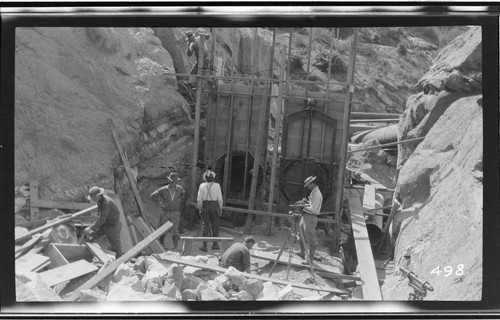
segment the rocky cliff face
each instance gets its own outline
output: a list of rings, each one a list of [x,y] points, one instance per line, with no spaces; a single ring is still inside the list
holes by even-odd
[[[434,287],[434,291],[428,293],[426,300],[480,300],[482,275],[482,203],[483,197],[482,174],[482,152],[483,131],[481,81],[481,29],[473,28],[440,52],[429,72],[424,75],[419,83],[424,91],[408,99],[407,108],[400,123],[400,138],[426,137],[422,142],[400,145],[399,173],[396,194],[402,205],[395,218],[392,233],[395,238],[395,272],[383,286],[384,299],[405,299],[410,291],[406,281],[402,281],[399,267],[404,267],[414,272]]]
[[[177,145],[182,152],[188,143],[178,133],[192,130],[189,112],[183,97],[174,90],[175,80],[171,77],[162,75],[166,72],[174,72],[172,59],[149,28],[19,28],[16,33],[15,102],[15,179],[16,187],[34,180],[40,181],[40,198],[47,199],[81,201],[90,185],[99,185],[113,190],[113,171],[121,162],[107,122],[110,118],[114,121],[118,136],[136,173],[138,162],[160,162],[166,166],[171,159],[156,160],[166,155],[155,151],[169,145]],[[139,171],[139,175],[149,175],[150,171]]]

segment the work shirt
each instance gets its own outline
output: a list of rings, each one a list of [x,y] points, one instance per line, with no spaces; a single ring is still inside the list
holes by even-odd
[[[203,201],[218,201],[220,208],[222,209],[223,202],[221,190],[219,184],[215,182],[205,182],[201,184],[200,185],[197,197],[197,205],[198,209],[202,209]]]
[[[98,211],[99,219],[89,227],[95,232],[104,227],[108,227],[113,226],[119,223],[119,218],[120,214],[118,208],[114,202],[109,196],[103,195],[97,202]]]
[[[161,206],[164,211],[179,211],[181,207],[182,202],[185,192],[183,187],[178,184],[172,193],[168,185],[160,188],[153,192],[150,196],[155,202]]]
[[[221,259],[221,265],[227,268],[232,266],[240,271],[244,272],[246,269],[250,268],[250,252],[248,248],[245,244],[239,242],[235,243],[224,252]]]
[[[311,192],[309,196],[309,205],[305,207],[304,206],[304,211],[307,213],[315,215],[319,215],[322,206],[323,198],[318,186],[316,186]]]

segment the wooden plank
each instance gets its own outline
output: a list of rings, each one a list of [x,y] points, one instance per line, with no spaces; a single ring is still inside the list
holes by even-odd
[[[145,240],[151,233],[152,235],[152,231],[148,225],[139,217],[138,217],[132,221],[137,230],[141,235]],[[154,253],[161,253],[165,252],[165,251],[161,243],[155,239],[149,245],[149,246]]]
[[[54,269],[55,268],[65,265],[69,264],[68,260],[65,257],[59,250],[56,246],[55,244],[51,243],[47,248],[45,251],[45,255],[49,257],[51,262],[50,267]]]
[[[266,216],[270,216],[288,219],[292,219],[294,217],[291,215],[284,214],[269,212],[256,210],[252,210],[240,208],[223,206],[222,209],[224,211],[228,211],[245,213],[262,215]],[[338,223],[334,220],[330,219],[317,218],[318,223],[319,222],[323,222],[331,224],[335,224]]]
[[[234,239],[230,237],[193,237],[189,236],[185,237],[183,236],[179,239],[183,240],[194,241],[233,241]]]
[[[87,247],[95,256],[101,263],[106,264],[110,259],[108,255],[102,249],[97,243],[90,243],[88,242],[85,244]]]
[[[38,272],[43,269],[49,266],[51,262],[50,263],[50,259],[48,260],[31,271],[36,272]]]
[[[342,270],[337,267],[318,263],[314,261],[313,266],[313,270],[315,270],[335,274],[340,276],[337,278],[343,278]],[[256,258],[275,262],[278,254],[268,252],[253,250],[252,256]],[[298,258],[292,257],[290,264],[293,266],[305,268],[309,268],[309,265],[302,264],[303,260]],[[287,264],[289,259],[288,255],[284,252],[278,261],[278,263]],[[351,279],[351,277],[348,278]]]
[[[119,198],[116,194],[111,192],[107,192],[108,196],[113,199],[113,200],[117,206],[120,214],[119,218],[122,226],[120,234],[121,238],[121,242],[122,250],[124,253],[131,249],[134,245],[130,234],[127,222],[126,217],[123,210],[121,202]]]
[[[41,280],[51,287],[56,285],[76,278],[87,274],[97,270],[98,269],[95,265],[84,260],[78,260],[78,261],[65,265],[43,272],[39,273]]]
[[[32,201],[31,199],[31,206],[41,208],[56,209],[79,210],[83,210],[88,208],[92,206],[92,204],[90,203],[86,203],[68,202],[58,201],[33,199]]]
[[[137,234],[136,235],[136,230],[133,224],[133,221],[131,217],[130,216],[126,216],[127,226],[129,229],[134,247],[137,243],[141,242],[140,241]]]
[[[370,300],[375,301],[382,300],[380,288],[370,242],[363,213],[363,209],[357,192],[348,189],[348,196],[354,241],[355,241],[356,251],[358,263],[358,267],[363,283],[362,287],[364,300]]]
[[[38,254],[26,254],[20,258],[15,260],[15,265],[16,271],[33,271],[48,263],[50,263],[50,259],[49,257]]]
[[[143,217],[144,221],[148,221],[145,216],[145,212],[142,201],[139,194],[134,178],[134,176],[131,170],[129,162],[125,155],[120,142],[117,135],[112,119],[108,119],[108,124],[112,133],[113,138],[118,151],[129,181],[129,183],[133,192],[135,201],[136,201],[140,215]]]
[[[232,229],[226,227],[220,226],[219,229],[220,232],[223,232],[231,234],[237,236],[242,237],[246,235],[242,232]]]
[[[75,213],[66,218],[60,219],[57,220],[46,224],[29,232],[25,235],[19,237],[15,239],[16,243],[29,238],[35,234],[46,230],[50,228],[70,221],[75,218],[79,216],[81,216],[93,210],[97,209],[97,205],[92,206],[86,209]]]
[[[39,185],[37,181],[31,181],[30,184],[30,210],[31,220],[37,220],[39,217],[39,209],[31,204],[32,202],[36,202],[38,199],[39,194],[38,193],[38,185]]]
[[[36,236],[38,237],[34,237],[28,241],[15,251],[15,259],[17,259],[24,255],[25,254],[31,249],[39,242],[40,242],[42,238],[41,236]]]
[[[314,286],[276,279],[258,275],[242,272],[241,274],[248,278],[251,278],[261,280],[265,282],[273,282],[273,283],[285,286],[290,285],[294,287],[311,290],[318,291],[329,292],[337,294],[347,294],[348,292],[344,290],[330,287],[326,288]],[[160,257],[155,255],[158,260],[169,261],[167,262],[176,263],[182,265],[192,266],[197,267],[202,269],[206,269],[222,273],[225,273],[228,269],[213,265],[210,265],[181,259],[175,258],[171,256],[167,257]]]
[[[335,188],[335,198],[334,211],[341,211],[343,200],[345,168],[347,161],[348,132],[350,120],[350,116],[352,104],[351,102],[354,89],[354,73],[357,41],[358,37],[358,28],[354,28],[354,33],[351,42],[351,46],[350,50],[347,80],[348,84],[345,91],[344,112],[341,128],[342,128],[342,136],[340,144],[340,157],[337,169],[337,182]],[[338,251],[340,246],[341,222],[341,215],[337,215],[335,219],[337,223],[334,228],[334,233],[336,236],[334,239],[333,250]]]
[[[375,187],[369,184],[365,184],[364,192],[363,197],[363,209],[370,210],[376,209],[375,208],[375,196],[376,190],[375,192]]]
[[[116,260],[103,270],[99,272],[96,276],[91,279],[78,288],[72,293],[69,295],[68,300],[71,301],[75,301],[80,297],[80,290],[91,289],[98,284],[98,283],[111,274],[123,263],[125,263],[134,257],[150,244],[157,239],[169,229],[172,227],[172,223],[168,222],[159,228],[122,256]]]

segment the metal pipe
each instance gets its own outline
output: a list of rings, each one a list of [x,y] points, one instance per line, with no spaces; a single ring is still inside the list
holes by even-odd
[[[424,137],[418,137],[420,138],[416,138],[405,140],[400,141],[392,143],[383,144],[375,146],[372,146],[364,148],[352,150],[349,150],[348,153],[351,153],[363,151],[377,148],[381,148],[383,147],[397,145],[409,142],[421,141],[422,140],[426,138]]]

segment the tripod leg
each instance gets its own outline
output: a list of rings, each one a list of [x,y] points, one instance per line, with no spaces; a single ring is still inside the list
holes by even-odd
[[[301,227],[299,225],[300,239],[300,240],[304,246],[305,249],[306,259],[308,262],[312,276],[316,285],[318,284],[316,278],[315,274],[313,270],[312,262],[309,255],[309,250],[306,245],[305,240],[304,233]]]
[[[286,243],[287,242],[289,238],[292,233],[292,231],[290,231],[285,239],[285,240],[281,248],[275,261],[274,262],[273,266],[270,272],[269,276],[270,278],[284,250]]]
[[[293,238],[292,243],[292,244],[289,248],[289,253],[287,267],[286,277],[286,281],[288,281],[289,274],[291,263],[293,252],[295,248],[297,238],[296,231],[296,230],[292,233],[291,234]]]

